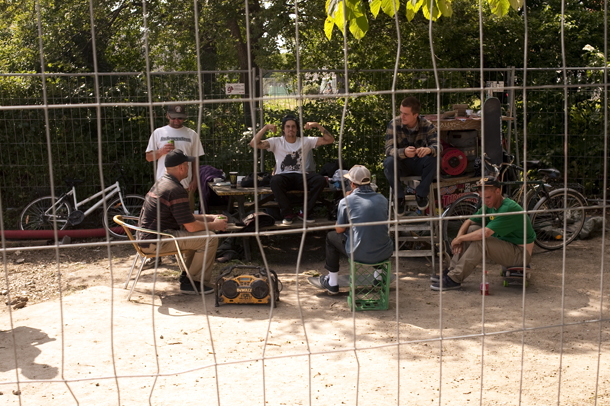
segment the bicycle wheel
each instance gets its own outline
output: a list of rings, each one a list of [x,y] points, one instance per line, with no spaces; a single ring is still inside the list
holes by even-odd
[[[47,196],[36,199],[25,207],[20,216],[20,226],[22,230],[53,230],[55,222],[58,230],[63,230],[68,227],[69,223],[68,218],[71,212],[71,208],[67,202],[63,201],[57,204],[57,197],[54,201],[51,196]],[[55,215],[54,217],[52,207],[55,203]]]
[[[534,208],[536,212],[531,214],[530,219],[536,234],[535,244],[547,250],[556,250],[562,248],[564,241],[566,245],[572,242],[579,234],[584,224],[586,200],[581,194],[574,190],[570,189],[559,189],[551,191],[548,198],[542,198]],[[566,232],[564,236],[564,219],[566,223]]]
[[[143,196],[130,194],[123,196],[124,206],[119,197],[113,201],[107,206],[104,217],[104,225],[108,230],[111,236],[122,238],[126,238],[126,237],[120,224],[115,223],[113,219],[115,215],[139,217],[141,209],[145,200]],[[137,219],[123,219],[127,224],[137,225],[138,221]]]
[[[447,218],[457,216],[472,216],[481,206],[481,200],[479,194],[468,194],[460,197],[449,206],[442,215],[443,218]],[[458,233],[466,218],[460,219],[447,219],[443,220],[443,239],[445,251],[451,256],[451,243]]]

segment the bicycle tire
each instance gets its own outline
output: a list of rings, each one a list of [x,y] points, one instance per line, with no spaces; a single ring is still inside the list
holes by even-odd
[[[472,216],[481,206],[481,200],[479,195],[473,193],[461,196],[452,203],[445,211],[442,215],[443,218],[448,218],[456,216]],[[466,219],[447,219],[443,221],[443,236],[444,248],[448,255],[452,256],[451,247],[451,243],[457,235],[460,228]]]
[[[122,203],[120,198],[115,199],[108,205],[104,214],[104,225],[109,232],[111,236],[119,238],[128,238],[122,231],[122,226],[114,222],[113,218],[116,215],[130,216],[139,217],[141,209],[145,200],[141,195],[129,194],[124,196],[123,197],[124,206]],[[136,220],[124,219],[126,223],[133,225],[137,225],[138,221]],[[117,228],[121,230],[120,232],[114,232]]]
[[[51,196],[46,196],[34,200],[25,207],[20,216],[20,226],[21,230],[53,230],[55,222],[58,230],[65,230],[69,225],[69,216],[72,210],[70,206],[67,202],[63,201],[56,207],[55,214],[56,219],[53,219],[53,213],[45,214],[55,203],[58,199]]]
[[[572,242],[579,234],[584,224],[586,200],[581,194],[574,190],[570,189],[557,189],[551,191],[548,198],[544,197],[537,204],[534,209],[535,212],[530,215],[530,219],[536,235],[535,243],[540,247],[547,250],[556,250],[562,248],[565,240],[566,246]],[[564,237],[564,219],[566,219],[566,233]],[[567,193],[567,201],[564,200],[564,193]]]

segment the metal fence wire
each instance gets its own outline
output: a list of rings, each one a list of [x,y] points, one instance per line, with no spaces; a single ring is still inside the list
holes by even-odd
[[[500,404],[605,404],[610,400],[608,290],[605,268],[606,237],[608,85],[607,69],[595,67],[410,69],[356,70],[345,69],[291,70],[161,71],[66,73],[45,73],[42,57],[40,73],[0,73],[0,193],[3,269],[2,293],[8,303],[28,289],[16,283],[18,259],[22,253],[50,259],[38,268],[55,276],[57,299],[19,309],[7,305],[0,322],[0,397],[12,404],[233,404],[246,401],[258,404]],[[19,212],[35,197],[61,194],[65,177],[84,179],[78,193],[84,196],[98,192],[116,178],[115,162],[125,168],[127,193],[146,194],[154,182],[153,165],[144,159],[151,131],[166,124],[167,104],[185,102],[189,116],[184,125],[198,132],[206,153],[200,162],[228,172],[273,171],[273,154],[248,147],[254,133],[267,123],[278,123],[285,114],[297,114],[301,123],[318,120],[333,133],[337,142],[314,153],[318,169],[326,162],[343,158],[345,168],[364,163],[378,179],[381,193],[390,196],[382,165],[385,129],[407,94],[419,97],[424,114],[452,110],[454,104],[467,104],[477,112],[487,97],[497,97],[508,120],[504,122],[505,148],[517,161],[539,159],[563,172],[562,184],[574,186],[599,205],[587,206],[587,214],[602,217],[601,237],[586,245],[534,254],[539,266],[556,276],[552,282],[495,296],[480,295],[478,285],[489,280],[484,271],[473,274],[474,284],[455,295],[429,293],[430,262],[394,256],[391,270],[397,279],[390,292],[390,311],[362,313],[350,312],[342,295],[336,300],[310,293],[303,286],[308,264],[323,265],[325,233],[335,227],[303,224],[303,228],[232,234],[237,238],[248,236],[257,248],[254,263],[271,270],[276,265],[267,258],[281,258],[292,267],[279,275],[285,281],[279,308],[243,307],[230,313],[214,310],[212,296],[178,300],[172,291],[155,290],[157,282],[168,275],[156,263],[138,302],[125,302],[122,284],[135,253],[124,255],[127,242],[108,237],[65,245],[57,235],[45,245],[7,241],[5,231],[18,229]],[[69,291],[62,278],[92,264],[74,267],[67,250],[83,248],[108,257],[103,270],[111,284]],[[389,219],[381,223],[398,239],[398,225],[416,224],[421,218]],[[586,289],[573,289],[584,262],[589,265]],[[442,239],[443,218],[434,209],[429,220]],[[227,92],[227,84],[253,84],[243,95]],[[434,255],[437,273],[449,265],[438,249]],[[146,33],[146,8],[143,2],[141,31]],[[534,309],[547,311],[542,318],[531,317]],[[44,31],[37,13],[41,49]],[[95,341],[84,337],[84,330],[95,334]],[[214,233],[205,238],[225,238]]]

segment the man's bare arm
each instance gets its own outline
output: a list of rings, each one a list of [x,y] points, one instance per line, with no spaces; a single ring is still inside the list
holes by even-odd
[[[264,149],[266,150],[270,148],[270,145],[268,141],[262,140],[263,135],[270,130],[274,133],[278,132],[277,131],[277,126],[273,124],[266,124],[262,129],[257,132],[255,136],[251,141],[249,145],[253,148]]]
[[[330,132],[318,123],[316,122],[308,122],[305,126],[305,130],[311,129],[312,128],[316,128],[321,131],[321,132],[323,136],[318,138],[316,143],[316,147],[323,145],[326,145],[334,143],[334,138]]]
[[[168,153],[176,147],[172,144],[167,143],[169,144],[165,144],[162,148],[152,151],[150,151],[146,152],[146,159],[148,162],[152,162],[155,160],[157,160]]]

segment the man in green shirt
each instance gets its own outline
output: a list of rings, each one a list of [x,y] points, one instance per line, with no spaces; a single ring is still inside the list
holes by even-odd
[[[448,268],[443,271],[442,282],[436,278],[431,286],[432,291],[459,289],[463,280],[471,274],[482,261],[483,239],[485,240],[485,252],[486,258],[506,267],[522,266],[523,262],[524,252],[526,265],[530,263],[534,242],[536,235],[530,221],[529,217],[524,214],[521,206],[512,200],[502,196],[501,186],[496,178],[488,177],[478,182],[479,192],[486,207],[485,225],[483,229],[483,217],[475,217],[483,214],[483,207],[477,211],[473,217],[465,221],[461,227],[456,238],[452,242],[453,257]],[[504,216],[503,213],[516,213]],[[524,215],[526,220],[524,225]]]

